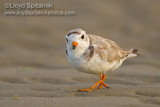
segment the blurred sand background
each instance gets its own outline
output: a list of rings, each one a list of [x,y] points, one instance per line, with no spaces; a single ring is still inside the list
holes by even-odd
[[[54,3],[54,8],[49,10],[72,10],[76,11],[76,16],[25,16],[27,17],[19,16],[4,16],[4,3],[9,2],[24,3],[26,2],[41,3],[45,1],[41,0],[1,0],[0,3],[0,76],[0,107],[58,107],[90,107],[88,106],[97,107],[118,106],[125,107],[123,106],[138,107],[158,107],[160,104],[160,0],[94,0],[90,1],[84,0],[79,1],[73,0],[47,0],[44,2]],[[110,87],[110,89],[104,88],[100,90],[95,89],[93,92],[77,92],[76,89],[86,88],[90,87],[99,80],[99,75],[81,73],[75,70],[68,64],[65,53],[66,44],[65,39],[65,35],[69,30],[78,27],[83,29],[88,33],[99,35],[115,41],[122,47],[126,49],[136,48],[140,50],[141,56],[125,61],[121,67],[113,72],[109,72],[105,81]],[[19,98],[15,97],[16,94]]]

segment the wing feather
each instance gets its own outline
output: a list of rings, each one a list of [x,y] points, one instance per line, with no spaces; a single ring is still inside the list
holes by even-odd
[[[127,53],[127,51],[125,51],[117,44],[115,42],[108,39],[103,38],[95,35],[88,34],[88,35],[90,39],[90,43],[93,47],[94,46],[95,51],[99,56],[101,59],[106,61],[111,62],[116,61],[114,60],[120,61],[120,59],[124,59],[122,58],[126,57]]]

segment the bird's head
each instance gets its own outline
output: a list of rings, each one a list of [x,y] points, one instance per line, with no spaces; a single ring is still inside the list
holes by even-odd
[[[79,28],[71,30],[67,33],[66,37],[67,49],[72,51],[79,50],[85,50],[89,45],[89,38],[86,33],[86,32]]]

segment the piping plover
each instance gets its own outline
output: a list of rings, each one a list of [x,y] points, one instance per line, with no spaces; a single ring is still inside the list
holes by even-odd
[[[120,46],[113,41],[103,38],[102,37],[90,34],[85,34],[87,33],[83,30],[79,28],[77,28],[69,31],[66,36],[66,40],[67,46],[66,52],[68,61],[74,68],[81,72],[92,73],[99,73],[100,75],[100,80],[94,85],[90,88],[86,89],[82,89],[78,91],[91,91],[99,84],[98,89],[101,89],[103,85],[104,86],[107,88],[110,88],[103,82],[106,77],[106,72],[114,70],[118,68],[123,62],[125,60],[128,58],[134,57],[138,55],[140,55],[139,54],[137,49],[132,49],[128,51],[123,50]]]

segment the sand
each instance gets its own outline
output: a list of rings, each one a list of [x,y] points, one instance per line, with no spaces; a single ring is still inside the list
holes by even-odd
[[[1,11],[0,22],[0,107],[58,107],[103,107],[111,106],[112,107],[118,106],[122,107],[126,106],[133,107],[160,107],[160,36],[160,11],[160,1],[156,0],[153,1],[149,0],[115,0],[99,1],[93,0],[94,2],[85,1],[85,0],[80,1],[68,0],[70,1],[60,0],[54,1],[46,0],[49,2],[54,3],[54,10],[72,10],[76,11],[76,16],[30,16],[26,17],[18,16],[4,16],[3,13],[6,9],[2,6],[6,2],[11,2],[8,0],[2,0],[0,5],[0,13]],[[95,84],[99,79],[99,74],[88,74],[79,72],[70,66],[67,61],[65,53],[66,46],[65,41],[65,36],[68,31],[73,28],[77,28],[78,27],[83,29],[88,33],[99,35],[106,38],[111,39],[118,43],[122,48],[127,49],[136,48],[140,50],[141,54],[140,56],[126,60],[120,68],[114,71],[108,72],[105,82],[111,89],[102,88],[101,90],[96,89],[91,92],[78,92],[77,89],[88,88]]]

